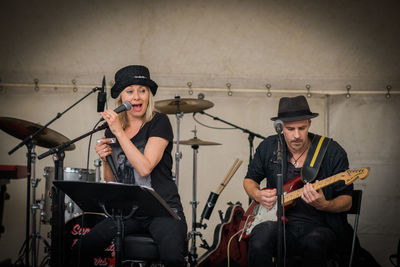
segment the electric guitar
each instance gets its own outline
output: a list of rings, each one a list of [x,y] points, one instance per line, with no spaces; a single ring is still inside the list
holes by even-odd
[[[217,267],[223,267],[227,266],[228,260],[228,250],[230,255],[229,257],[230,265],[237,267],[247,267],[247,240],[240,242],[238,240],[239,238],[238,233],[240,230],[239,226],[245,212],[240,203],[232,204],[234,203],[228,203],[229,207],[225,213],[225,217],[221,219],[221,223],[216,226],[214,233],[214,240],[212,245],[208,248],[207,252],[200,257],[196,266],[197,267],[206,267],[210,266]]]
[[[249,237],[253,228],[260,223],[267,221],[277,221],[277,202],[271,210],[269,210],[255,201],[252,202],[244,215],[240,226],[243,230],[240,239]],[[356,179],[364,179],[368,176],[370,171],[369,168],[360,168],[356,169],[350,169],[319,181],[318,184],[313,184],[313,189],[318,190],[334,183],[343,180],[346,185],[351,185]],[[293,205],[295,200],[301,197],[303,190],[303,183],[300,176],[298,176],[285,183],[283,187],[284,196],[282,201],[283,201],[285,209]],[[262,190],[269,189],[270,188],[265,188]]]

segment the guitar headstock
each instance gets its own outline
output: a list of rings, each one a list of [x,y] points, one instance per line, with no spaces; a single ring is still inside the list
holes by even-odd
[[[349,169],[341,174],[345,175],[342,178],[342,180],[344,180],[346,184],[347,185],[348,185],[354,182],[355,180],[360,179],[364,179],[368,176],[370,172],[370,168],[356,168],[352,169]]]

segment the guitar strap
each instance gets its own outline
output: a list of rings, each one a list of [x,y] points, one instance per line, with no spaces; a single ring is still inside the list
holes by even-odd
[[[329,144],[333,139],[318,135],[314,135],[307,157],[305,161],[301,170],[301,178],[304,184],[308,182],[313,182],[317,175]]]

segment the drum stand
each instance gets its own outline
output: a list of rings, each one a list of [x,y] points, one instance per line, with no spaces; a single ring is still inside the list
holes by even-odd
[[[32,147],[31,159],[32,163],[32,198],[31,211],[32,215],[31,228],[31,261],[32,267],[37,267],[38,257],[39,240],[43,241],[46,247],[46,251],[49,251],[50,247],[46,240],[41,237],[40,233],[40,226],[39,228],[39,232],[37,231],[36,226],[37,221],[36,214],[37,210],[43,210],[43,205],[40,200],[39,203],[36,199],[36,188],[41,180],[36,178],[36,161],[35,144]]]
[[[197,257],[198,257],[196,245],[196,236],[199,236],[203,244],[199,246],[208,249],[209,246],[204,238],[200,232],[196,231],[197,227],[201,228],[202,227],[206,228],[207,224],[197,223],[196,214],[197,205],[198,205],[196,190],[197,186],[197,156],[199,145],[195,144],[191,146],[193,150],[193,199],[190,203],[192,206],[192,230],[189,234],[189,239],[191,239],[191,248],[189,254],[189,262],[190,266],[197,266]],[[194,130],[195,137],[196,139],[196,130]]]
[[[25,266],[29,266],[36,267],[38,262],[38,254],[39,240],[42,240],[45,246],[45,251],[48,252],[50,248],[50,246],[46,240],[40,235],[40,226],[39,228],[39,233],[36,228],[37,219],[36,214],[37,210],[43,211],[43,207],[42,200],[38,201],[36,199],[36,189],[41,179],[36,179],[36,155],[35,151],[36,141],[32,140],[27,144],[28,148],[27,156],[28,158],[28,169],[27,194],[26,233],[26,237],[25,241],[23,245],[24,249],[25,262]],[[31,226],[31,234],[29,231],[29,226]],[[29,209],[32,215],[32,219],[30,216]],[[31,266],[29,263],[29,258],[31,261]],[[22,260],[20,257],[17,261]],[[32,191],[31,191],[30,184],[32,187]],[[32,192],[32,201],[31,198],[31,192]]]
[[[175,163],[175,182],[178,188],[179,184],[179,162],[182,157],[182,155],[180,151],[179,151],[180,131],[180,120],[181,120],[183,116],[183,112],[181,112],[180,105],[180,96],[179,97],[178,95],[174,97],[176,103],[175,103],[177,107],[176,117],[177,121],[177,139],[176,144]]]

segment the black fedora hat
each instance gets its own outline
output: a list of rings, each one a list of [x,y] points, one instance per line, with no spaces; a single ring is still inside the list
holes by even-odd
[[[157,90],[158,86],[154,81],[150,79],[150,73],[147,67],[139,65],[129,65],[117,71],[115,75],[115,83],[111,89],[111,94],[112,98],[117,98],[120,93],[128,86],[136,84],[139,85],[148,86],[153,95],[155,95]]]
[[[274,121],[277,120],[282,120],[283,122],[287,122],[300,121],[310,119],[318,116],[320,114],[311,112],[307,101],[305,97],[301,95],[302,96],[290,97],[282,97],[279,102],[278,115],[277,117],[273,117],[270,119]]]

